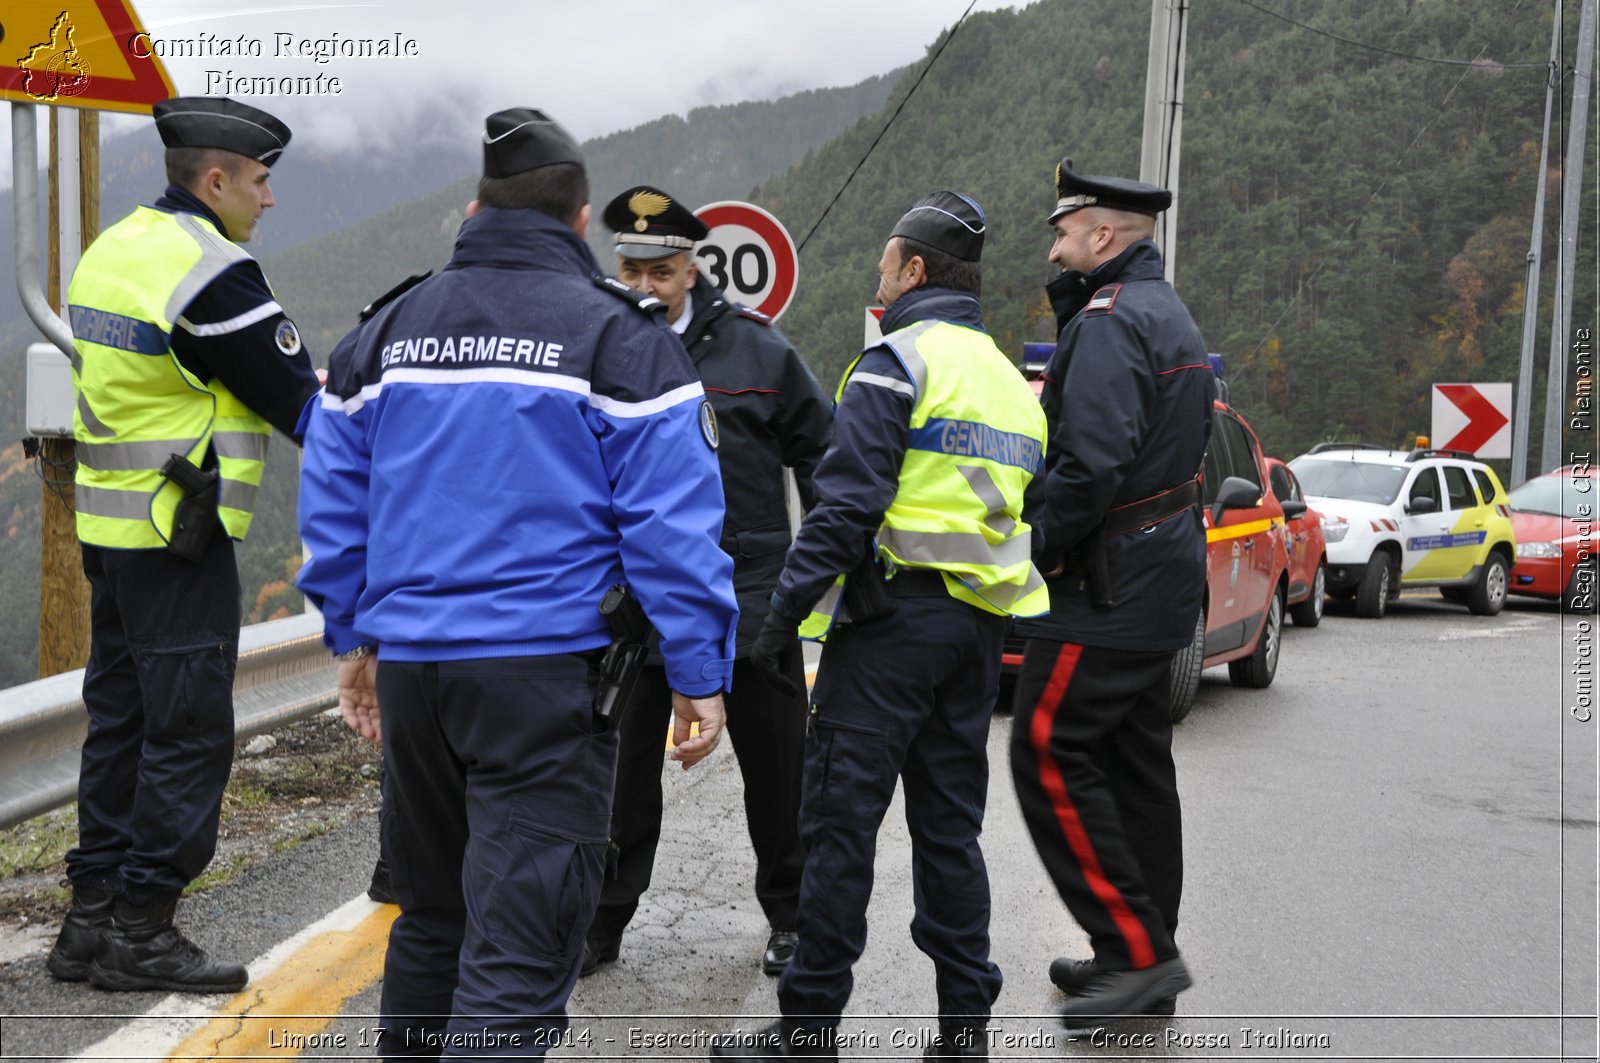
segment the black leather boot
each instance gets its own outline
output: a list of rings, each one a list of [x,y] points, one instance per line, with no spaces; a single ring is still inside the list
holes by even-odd
[[[926,1046],[922,1057],[923,1061],[935,1061],[965,1059],[988,1059],[988,1046],[987,1029],[983,1027],[946,1028],[941,1026],[938,1035]]]
[[[214,993],[235,992],[243,988],[249,978],[243,965],[214,961],[202,949],[187,939],[172,923],[178,894],[155,895],[137,903],[126,896],[117,898],[112,926],[105,934],[89,970],[89,979],[96,987],[116,991],[163,990],[174,992]]]
[[[47,969],[58,980],[80,982],[89,978],[89,968],[104,934],[112,925],[116,893],[107,886],[74,883],[71,904],[55,944],[46,960]]]

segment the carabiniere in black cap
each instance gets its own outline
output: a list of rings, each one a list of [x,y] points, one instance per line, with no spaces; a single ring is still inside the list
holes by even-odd
[[[1070,158],[1063,157],[1055,168],[1055,181],[1058,200],[1046,223],[1052,223],[1063,215],[1086,207],[1093,206],[1154,216],[1169,208],[1173,197],[1169,190],[1135,180],[1115,177],[1082,175],[1073,171]]]

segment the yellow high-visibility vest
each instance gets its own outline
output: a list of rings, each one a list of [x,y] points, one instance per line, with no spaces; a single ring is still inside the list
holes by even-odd
[[[898,489],[874,541],[877,555],[891,581],[900,569],[939,570],[950,596],[996,615],[1036,616],[1049,611],[1047,588],[1031,560],[1031,527],[1021,519],[1024,488],[1043,466],[1047,422],[1038,400],[1018,371],[984,332],[947,322],[922,321],[888,335],[883,340],[911,379],[914,399],[908,444],[899,473]],[[802,638],[823,637],[837,616],[845,578],[841,576],[800,627]],[[854,375],[860,356],[846,371],[835,400],[854,381],[867,386],[906,386],[902,381],[867,381]]]
[[[250,256],[202,217],[141,207],[98,237],[85,252],[67,290],[74,345],[77,534],[82,543],[126,549],[162,548],[168,542],[181,490],[161,476],[160,469],[174,452],[200,466],[209,447],[214,447],[220,476],[218,516],[228,535],[242,540],[249,527],[272,428],[218,381],[203,382],[181,365],[170,345],[173,324],[196,295],[229,266]]]

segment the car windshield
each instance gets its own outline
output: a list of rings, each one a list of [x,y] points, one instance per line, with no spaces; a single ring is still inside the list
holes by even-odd
[[[1289,465],[1300,481],[1303,493],[1307,495],[1383,504],[1394,502],[1406,478],[1408,468],[1357,461],[1300,458]]]
[[[1507,502],[1512,511],[1564,516],[1569,519],[1587,519],[1595,516],[1595,494],[1592,481],[1582,481],[1566,476],[1544,475],[1528,481],[1509,494]]]

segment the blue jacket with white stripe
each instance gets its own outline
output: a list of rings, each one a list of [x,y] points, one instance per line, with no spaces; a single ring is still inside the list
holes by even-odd
[[[385,658],[415,661],[554,654],[600,648],[611,638],[598,606],[608,586],[626,581],[658,630],[670,684],[683,695],[704,696],[727,687],[737,616],[729,556],[718,547],[725,502],[706,424],[710,412],[695,370],[646,297],[600,277],[589,249],[572,229],[537,211],[484,209],[463,223],[451,261],[440,274],[407,291],[346,337],[333,352],[322,402],[307,424],[299,519],[302,538],[312,557],[299,572],[299,588],[325,613],[325,642],[335,653],[373,642]]]

